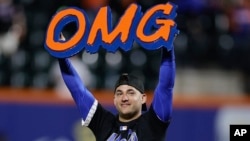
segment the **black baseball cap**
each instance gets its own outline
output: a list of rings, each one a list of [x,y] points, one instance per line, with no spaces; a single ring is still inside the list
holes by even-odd
[[[131,86],[135,88],[142,94],[144,94],[145,90],[144,92],[144,85],[143,83],[140,79],[135,76],[131,74],[126,73],[122,73],[124,74],[121,74],[115,85],[115,90],[113,91],[116,91],[116,88],[121,85],[127,85]],[[142,111],[146,111],[147,109],[146,103],[142,104]]]

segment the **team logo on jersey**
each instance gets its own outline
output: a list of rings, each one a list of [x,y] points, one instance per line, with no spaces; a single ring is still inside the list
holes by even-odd
[[[113,133],[111,135],[107,140],[108,141],[138,141],[138,138],[136,132],[135,132],[130,129],[128,131],[127,137],[122,137],[122,135],[121,134]]]
[[[171,50],[174,39],[176,34],[178,34],[177,26],[174,20],[177,14],[176,13],[177,6],[172,3],[168,3],[155,5],[143,14],[140,6],[134,3],[129,6],[124,13],[120,18],[118,23],[113,27],[111,23],[112,23],[112,17],[111,10],[109,6],[101,7],[98,12],[91,26],[87,15],[84,10],[76,7],[69,7],[61,10],[56,13],[53,17],[48,26],[44,45],[45,49],[53,56],[60,58],[63,58],[72,56],[84,49],[88,52],[92,53],[96,53],[99,49],[99,47],[103,47],[105,49],[109,52],[116,52],[118,48],[120,48],[125,51],[130,50],[134,41],[138,43],[142,47],[148,50],[154,50],[163,47],[168,48],[166,49]],[[77,26],[77,31],[70,38],[63,41],[59,40],[60,34],[68,23],[75,23]]]

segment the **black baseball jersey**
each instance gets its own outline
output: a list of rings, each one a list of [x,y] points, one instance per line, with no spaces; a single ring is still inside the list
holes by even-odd
[[[164,122],[159,119],[155,113],[152,107],[146,112],[142,114],[139,118],[129,122],[121,122],[118,120],[118,116],[116,116],[102,107],[99,103],[97,109],[88,127],[92,130],[95,136],[97,141],[161,141],[164,139],[169,123],[170,122]]]

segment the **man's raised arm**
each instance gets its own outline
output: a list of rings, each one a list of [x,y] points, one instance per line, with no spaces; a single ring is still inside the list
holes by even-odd
[[[154,96],[152,104],[154,110],[157,115],[161,120],[166,122],[170,119],[172,111],[172,104],[173,92],[175,77],[175,60],[174,49],[173,47],[171,51],[168,51],[164,48],[162,48],[162,58],[159,73],[159,81],[154,93]]]
[[[97,101],[89,90],[85,87],[78,74],[71,63],[69,59],[58,59],[61,72],[63,79],[73,98],[78,108],[83,119],[82,122],[83,125],[88,126],[88,125],[94,114],[96,110],[98,102]]]

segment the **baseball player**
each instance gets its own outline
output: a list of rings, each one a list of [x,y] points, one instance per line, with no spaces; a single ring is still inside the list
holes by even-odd
[[[160,141],[165,139],[166,132],[171,119],[172,107],[172,100],[175,75],[175,61],[174,48],[170,51],[164,48],[160,48],[162,52],[161,57],[161,61],[159,73],[159,81],[155,90],[153,100],[148,110],[146,106],[146,95],[144,91],[144,87],[142,81],[130,74],[122,74],[115,84],[114,91],[114,103],[119,115],[115,115],[104,108],[92,94],[84,85],[84,84],[68,58],[58,59],[61,73],[65,83],[71,94],[80,112],[83,125],[89,127],[93,132],[97,141]]]

